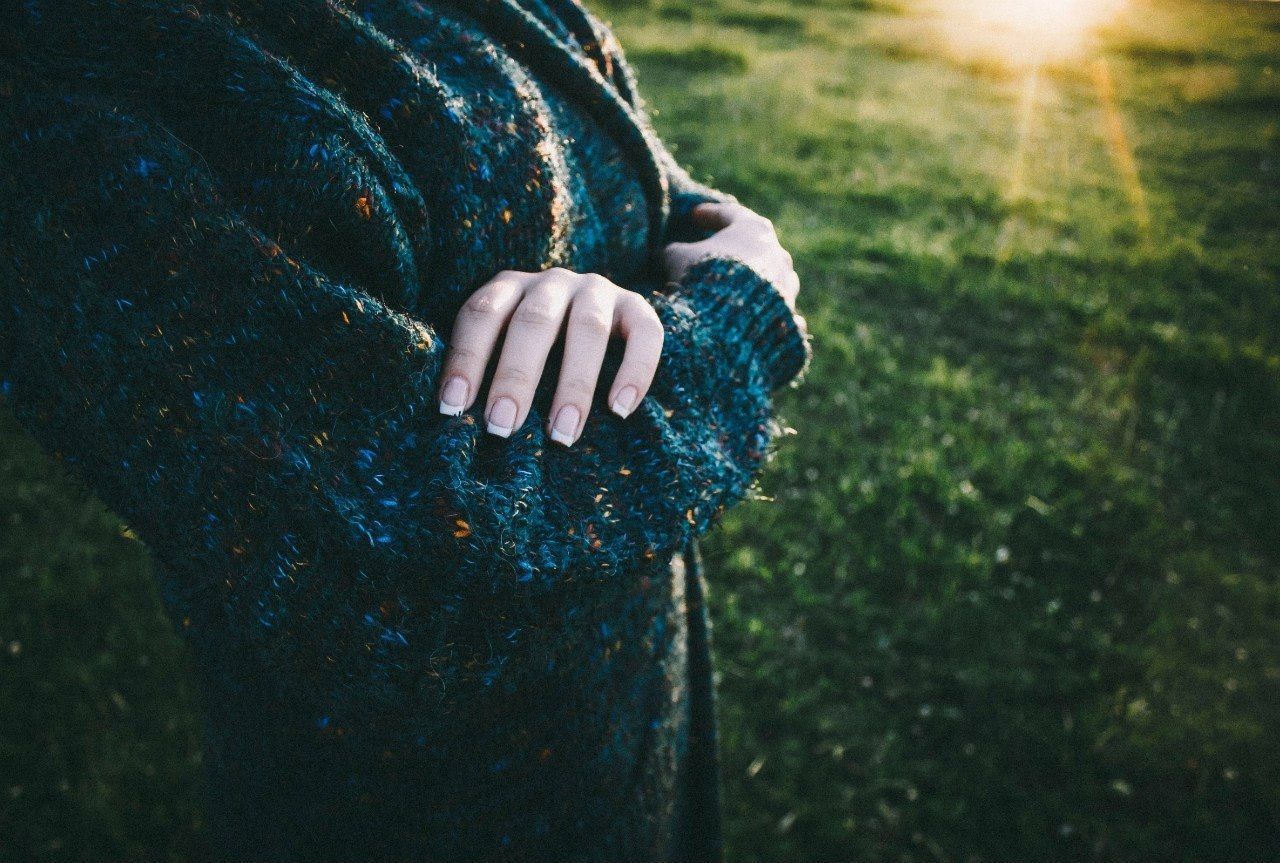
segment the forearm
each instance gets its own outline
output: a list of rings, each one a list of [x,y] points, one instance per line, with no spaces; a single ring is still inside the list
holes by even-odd
[[[563,567],[665,553],[709,526],[717,511],[743,496],[770,440],[770,390],[792,371],[802,348],[768,285],[737,266],[711,263],[679,282],[669,296],[652,296],[666,329],[665,358],[651,397],[626,421],[601,410],[579,454],[547,446],[536,414],[497,453],[484,446],[472,419],[440,417],[435,401],[444,346],[437,333],[356,289],[340,286],[289,254],[225,207],[205,171],[162,133],[120,115],[60,104],[33,121],[46,124],[38,142],[10,128],[3,214],[8,308],[16,342],[8,372],[18,417],[48,446],[64,454],[167,561],[197,580],[230,568],[260,588],[277,577],[279,551],[256,545],[276,525],[289,525],[302,559],[358,560],[389,575],[424,553],[453,562],[457,577],[493,573],[495,565],[542,568],[549,585]],[[58,175],[78,176],[74,194],[62,195]]]

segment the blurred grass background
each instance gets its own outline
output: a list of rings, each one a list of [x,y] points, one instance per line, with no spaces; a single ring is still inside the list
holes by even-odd
[[[1280,4],[1200,0],[1132,0],[1083,47],[1029,63],[1016,33],[964,21],[965,2],[937,0],[621,0],[596,4],[634,58],[659,128],[691,171],[771,216],[796,259],[817,356],[806,385],[780,398],[781,415],[800,433],[783,441],[754,501],[739,507],[707,544],[724,751],[730,859],[783,861],[1264,860],[1280,858],[1280,77]],[[187,661],[151,589],[146,551],[0,415],[0,859],[185,859],[198,847],[197,752]]]

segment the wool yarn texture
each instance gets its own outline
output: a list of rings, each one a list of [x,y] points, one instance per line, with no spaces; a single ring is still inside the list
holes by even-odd
[[[773,397],[802,376],[813,351],[777,288],[744,261],[711,257],[669,282],[656,264],[663,244],[699,235],[687,214],[697,202],[731,197],[691,179],[653,131],[632,70],[608,28],[574,0],[34,0],[4,5],[0,51],[0,379],[7,408],[150,546],[162,599],[199,675],[212,856],[230,860],[714,860],[720,853],[705,609],[696,540],[748,494],[778,435]],[[665,325],[664,353],[652,390],[625,420],[610,412],[602,385],[580,441],[566,449],[543,432],[556,375],[545,375],[527,420],[506,440],[485,434],[477,406],[455,418],[437,411],[440,375],[454,317],[471,292],[500,271],[553,268],[600,273],[647,298]],[[615,339],[600,380],[610,381],[622,354]]]

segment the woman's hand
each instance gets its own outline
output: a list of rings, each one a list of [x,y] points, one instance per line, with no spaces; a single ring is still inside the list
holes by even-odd
[[[772,222],[739,203],[702,203],[691,209],[690,215],[695,225],[702,229],[716,231],[709,237],[696,243],[669,243],[662,252],[669,280],[677,280],[693,264],[707,257],[730,257],[746,263],[776,286],[793,313],[799,289],[799,279],[793,268],[792,257],[780,244]]]
[[[485,415],[488,432],[506,438],[525,421],[549,352],[564,327],[565,337],[563,359],[547,431],[555,441],[570,447],[579,437],[589,411],[610,337],[616,333],[627,339],[623,358],[607,400],[617,415],[627,417],[648,391],[659,363],[664,339],[664,329],[653,307],[638,294],[618,286],[602,276],[555,268],[539,273],[503,271],[473,293],[459,313],[446,357],[440,393],[440,413],[458,416],[473,403],[491,355],[505,327],[502,350],[489,390]]]

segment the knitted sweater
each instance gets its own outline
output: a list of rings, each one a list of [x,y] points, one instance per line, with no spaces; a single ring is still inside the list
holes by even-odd
[[[726,197],[691,180],[652,133],[628,65],[608,31],[573,0],[33,0],[3,3],[0,38],[0,385],[18,419],[135,529],[153,551],[162,599],[189,648],[203,687],[205,756],[214,851],[225,859],[646,860],[716,856],[714,792],[707,722],[689,692],[710,687],[694,540],[746,493],[773,445],[772,393],[801,374],[811,351],[777,290],[741,260],[710,258],[673,283],[662,280],[655,253],[666,242],[695,235],[686,213],[696,201]],[[440,415],[435,401],[452,319],[469,294],[500,269],[598,271],[648,298],[665,324],[664,352],[653,389],[627,420],[598,401],[575,447],[553,445],[543,431],[555,375],[545,377],[526,422],[506,440],[483,433],[478,406],[458,418]],[[614,341],[601,380],[609,381],[622,353]]]

